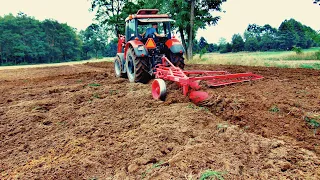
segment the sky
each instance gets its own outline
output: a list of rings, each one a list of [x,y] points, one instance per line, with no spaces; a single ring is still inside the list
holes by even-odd
[[[238,33],[242,35],[249,24],[253,24],[254,23],[262,26],[269,23],[272,27],[278,28],[285,19],[293,18],[305,25],[309,26],[315,30],[320,30],[320,24],[318,19],[320,16],[320,6],[313,4],[313,0],[227,0],[227,2],[223,3],[222,8],[226,13],[213,12],[213,15],[221,16],[221,19],[216,26],[207,27],[205,30],[199,30],[197,34],[197,40],[202,36],[210,43],[218,43],[221,37],[226,38],[227,41],[231,41],[232,35]],[[83,30],[93,22],[94,17],[94,13],[88,11],[90,7],[90,1],[86,0],[0,0],[0,16],[11,13],[15,16],[20,11],[39,20],[50,19],[54,19],[62,23],[66,23],[70,26],[77,28],[79,31]]]
[[[39,20],[51,19],[55,19],[61,23],[66,23],[70,26],[76,28],[80,31],[86,29],[93,21],[95,14],[88,12],[91,6],[90,1],[86,0],[0,0],[0,16],[11,13],[16,16],[20,11],[28,15],[28,16],[32,16]]]

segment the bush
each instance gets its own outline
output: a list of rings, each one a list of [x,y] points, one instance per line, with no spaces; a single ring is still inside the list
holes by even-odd
[[[23,62],[19,63],[19,65],[28,65],[30,63],[26,62]]]
[[[200,52],[199,51],[200,56],[200,60],[204,54],[207,53],[207,49],[206,48],[202,48]]]
[[[1,66],[11,66],[15,65],[14,62],[5,62],[7,63],[2,63]]]
[[[320,51],[316,51],[318,52],[315,52],[316,60],[320,60]]]
[[[303,52],[302,53],[302,48],[301,47],[297,47],[295,46],[291,49],[295,52],[297,53],[295,54],[302,54]]]

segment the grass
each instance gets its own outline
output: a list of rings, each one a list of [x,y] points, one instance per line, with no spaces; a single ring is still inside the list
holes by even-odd
[[[93,98],[100,99],[100,98],[99,94],[95,93],[92,95]]]
[[[63,66],[67,65],[82,64],[86,63],[101,62],[113,62],[113,57],[108,57],[101,59],[97,59],[83,60],[67,62],[53,63],[35,64],[24,64],[26,65],[17,64],[17,65],[13,63],[7,63],[0,65],[0,69],[12,69],[27,68],[31,68],[46,67],[50,67]]]
[[[219,129],[217,130],[224,129],[228,128],[228,124],[220,123],[217,125],[217,129]]]
[[[165,163],[161,161],[159,162],[158,162],[152,165],[152,167],[151,167],[141,174],[141,177],[142,179],[146,177],[148,173],[149,173],[154,169],[159,168],[165,164]]]
[[[117,90],[110,89],[109,92],[110,95],[115,95],[119,93],[119,91]]]
[[[90,83],[92,84],[88,84],[88,86],[93,87],[97,87],[102,86],[100,84],[96,83]]]
[[[223,175],[227,173],[225,172],[221,172],[210,170],[206,170],[206,171],[202,173],[199,180],[210,180],[208,179],[213,180],[217,179],[220,180],[224,180]]]
[[[313,112],[311,113],[307,113],[307,114],[304,118],[304,119],[308,126],[312,128],[313,130],[314,137],[316,135],[318,127],[319,129],[320,127],[320,113],[317,113]]]
[[[96,177],[92,177],[92,178],[87,179],[89,180],[98,180],[98,178]]]
[[[311,69],[315,69],[320,70],[320,61],[319,63],[305,64],[300,64],[300,66],[298,67],[302,68]]]
[[[275,112],[275,113],[280,111],[280,109],[275,105],[274,105],[268,110],[271,112]]]
[[[209,109],[206,107],[194,105],[193,103],[189,103],[187,106],[187,108],[198,110],[202,110],[208,112],[209,112]]]
[[[303,68],[316,69],[320,69],[320,48],[318,47],[316,48],[304,49],[301,53],[297,53],[293,51],[279,51],[257,52],[248,52],[228,53],[224,54],[216,53],[210,53],[204,54],[200,59],[200,55],[195,55],[192,61],[188,61],[187,63],[194,64],[210,64],[233,65],[256,66],[278,67],[283,68]]]

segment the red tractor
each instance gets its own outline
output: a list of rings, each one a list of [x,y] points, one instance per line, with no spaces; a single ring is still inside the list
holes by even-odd
[[[161,57],[165,56],[176,66],[182,69],[184,68],[184,61],[183,54],[185,51],[180,41],[171,34],[170,23],[174,21],[166,14],[158,14],[158,9],[141,9],[134,15],[130,15],[125,21],[125,36],[119,34],[117,53],[114,63],[116,77],[127,77],[131,83],[132,82],[149,83],[147,82],[155,76],[156,65],[163,63]],[[157,34],[163,34],[163,37],[156,37],[154,34],[147,37],[141,35],[154,23],[158,23]]]
[[[207,100],[211,96],[206,92],[200,91],[202,82],[209,86],[213,87],[254,80],[262,79],[264,77],[251,73],[245,73],[231,74],[225,71],[183,70],[184,66],[184,61],[183,54],[185,51],[182,45],[171,33],[170,24],[173,20],[166,14],[158,14],[158,9],[141,9],[135,15],[131,15],[126,19],[125,36],[119,35],[117,55],[114,62],[115,71],[116,77],[127,77],[131,83],[132,82],[148,83],[151,78],[156,77],[151,86],[153,99],[165,100],[166,96],[166,84],[164,80],[175,82],[180,86],[184,95],[189,97],[191,101],[197,104]],[[146,28],[155,23],[160,24],[160,26],[155,26],[151,33],[143,33],[150,30]],[[163,34],[162,37],[158,35]]]

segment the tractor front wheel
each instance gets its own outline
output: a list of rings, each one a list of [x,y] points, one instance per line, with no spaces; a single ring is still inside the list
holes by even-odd
[[[149,73],[149,68],[147,58],[137,57],[136,56],[133,49],[131,48],[130,48],[127,53],[126,58],[126,65],[127,75],[130,82],[133,82],[148,83],[151,78],[152,78],[150,74]]]
[[[115,76],[119,78],[121,77],[122,78],[126,78],[127,74],[126,73],[122,73],[123,68],[122,65],[121,58],[120,60],[119,56],[116,56],[115,60],[114,61],[114,66]]]

